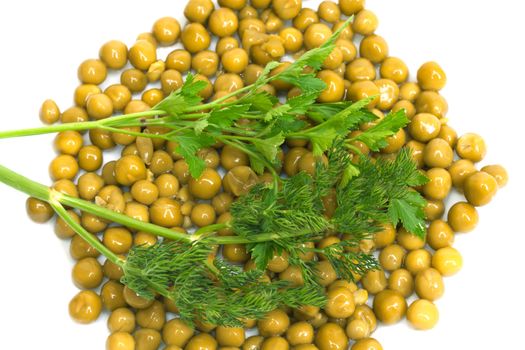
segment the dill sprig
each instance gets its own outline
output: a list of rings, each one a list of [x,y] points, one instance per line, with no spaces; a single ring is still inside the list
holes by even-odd
[[[122,265],[124,275],[122,282],[143,297],[151,299],[158,294],[173,300],[179,309],[181,319],[191,324],[197,321],[211,324],[240,327],[244,319],[259,319],[269,312],[281,306],[298,307],[304,305],[322,306],[325,300],[320,286],[312,284],[292,288],[287,281],[279,281],[267,282],[262,279],[264,272],[258,269],[243,271],[241,267],[229,264],[220,259],[210,259],[213,248],[201,242],[189,244],[185,243],[170,242],[168,243],[158,243],[150,247],[134,247]]]
[[[230,225],[237,236],[227,238],[230,244],[237,241],[245,243],[257,268],[247,271],[216,258],[211,259],[214,244],[220,241],[221,237],[205,237],[192,243],[159,243],[151,248],[133,247],[123,267],[125,276],[122,281],[142,296],[151,297],[158,293],[173,300],[179,309],[181,317],[189,322],[195,320],[215,324],[239,326],[245,318],[259,318],[278,306],[324,305],[325,298],[323,290],[316,278],[315,263],[301,260],[302,254],[309,251],[321,254],[331,263],[340,279],[352,280],[372,269],[379,268],[374,256],[359,250],[360,242],[379,230],[382,224],[390,222],[396,225],[399,221],[409,230],[424,226],[422,211],[425,201],[410,188],[424,182],[425,178],[418,171],[406,150],[401,151],[395,160],[378,160],[374,162],[366,158],[361,159],[357,165],[352,164],[343,140],[338,138],[328,153],[329,164],[319,163],[315,177],[303,172],[283,180],[279,191],[260,184],[232,204],[231,213],[233,218]],[[293,287],[283,280],[265,282],[262,278],[271,257],[286,252],[290,263],[301,268],[305,285]],[[326,218],[321,202],[329,188],[335,188],[337,208],[332,218]],[[318,242],[329,232],[343,239],[339,243],[322,248],[306,248],[304,242]],[[358,167],[358,174],[341,183],[348,165]],[[400,206],[408,206],[412,209],[399,214]],[[323,176],[324,169],[329,176]],[[270,238],[261,241],[262,236]]]
[[[230,211],[233,217],[232,224],[233,230],[238,236],[249,239],[264,233],[271,232],[276,234],[276,238],[272,241],[259,243],[247,244],[247,248],[258,269],[264,270],[275,253],[287,252],[291,257],[300,256],[299,243],[322,237],[324,232],[330,227],[328,219],[321,215],[320,206],[320,197],[315,192],[314,179],[307,174],[302,172],[290,178],[283,179],[281,191],[276,192],[263,185],[256,186],[246,195],[241,197],[231,205]]]

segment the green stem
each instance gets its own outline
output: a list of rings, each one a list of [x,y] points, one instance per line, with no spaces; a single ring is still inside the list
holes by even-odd
[[[135,113],[125,114],[108,118],[100,120],[103,124],[113,125],[113,127],[116,122],[120,122],[134,119],[138,118],[155,116],[164,115],[167,113],[161,110],[149,110],[147,111],[139,112]]]
[[[43,201],[49,201],[50,197],[50,189],[46,186],[31,180],[1,165],[0,166],[0,181],[9,186],[27,194]]]
[[[82,211],[85,211],[102,218],[140,231],[144,231],[150,233],[175,241],[193,242],[195,239],[186,234],[153,224],[140,221],[130,217],[102,207],[96,204],[77,198],[64,195],[60,200],[61,203],[67,206],[73,207]]]
[[[43,201],[48,202],[52,200],[57,200],[62,204],[66,206],[75,208],[102,218],[137,230],[144,231],[176,241],[192,242],[196,240],[192,236],[150,223],[146,223],[102,207],[91,202],[76,198],[63,194],[52,198],[51,191],[48,187],[27,178],[1,165],[0,166],[0,181],[7,185]]]
[[[220,104],[228,99],[232,97],[234,97],[246,91],[250,91],[253,88],[254,84],[252,84],[230,93],[212,102],[205,104],[193,106],[186,109],[185,112],[192,112],[202,110],[210,109]],[[227,106],[227,104],[222,104],[221,107]]]
[[[239,244],[260,243],[270,241],[275,241],[280,239],[287,238],[298,237],[312,234],[312,231],[308,230],[301,230],[303,231],[298,231],[293,234],[289,234],[284,237],[282,233],[274,232],[258,234],[248,238],[249,237],[231,236],[209,237],[203,240],[204,242],[214,244],[219,244],[223,245],[228,244]]]
[[[122,259],[114,253],[101,242],[100,242],[96,236],[90,233],[86,230],[77,222],[71,217],[67,211],[58,200],[49,199],[49,203],[55,211],[59,217],[60,217],[81,237],[94,248],[103,255],[109,260],[120,267],[124,267],[124,260]],[[57,199],[62,195],[55,191],[56,199]],[[55,196],[52,193],[51,197]]]
[[[209,233],[213,233],[223,229],[229,228],[231,226],[227,223],[220,223],[218,224],[214,224],[199,228],[199,229],[194,232],[193,236],[197,238],[199,238],[203,237],[207,234]]]
[[[123,121],[139,118],[165,114],[165,112],[156,110],[142,112],[124,115],[109,118],[95,121],[79,122],[70,123],[53,125],[33,128],[5,131],[0,132],[0,139],[38,135],[61,132],[64,131],[79,131],[100,128],[120,123]]]
[[[54,133],[65,131],[77,131],[95,129],[100,127],[100,123],[97,121],[90,121],[88,122],[79,122],[62,124],[33,128],[14,130],[4,131],[0,132],[0,139],[8,138],[21,137]]]
[[[209,244],[240,244],[257,243],[277,240],[283,238],[282,234],[273,232],[261,234],[249,238],[236,236],[210,236],[201,238],[207,233],[214,232],[231,226],[228,223],[212,225],[198,229],[193,236],[171,230],[160,226],[140,221],[104,208],[93,203],[77,198],[72,197],[49,189],[48,187],[27,178],[1,165],[0,166],[0,181],[7,185],[43,201],[50,203],[60,217],[61,217],[85,240],[109,259],[116,263],[122,263],[121,259],[110,251],[99,241],[92,235],[86,231],[72,219],[62,205],[78,209],[92,214],[107,220],[121,224],[128,227],[158,235],[175,241],[194,242],[202,238],[202,242]],[[299,231],[289,237],[301,236],[313,233],[305,230],[306,231]]]
[[[164,134],[154,134],[142,132],[136,132],[129,130],[123,129],[107,126],[101,126],[100,128],[107,131],[114,133],[124,134],[137,137],[151,138],[153,139],[160,138],[168,140],[169,139],[164,136]]]

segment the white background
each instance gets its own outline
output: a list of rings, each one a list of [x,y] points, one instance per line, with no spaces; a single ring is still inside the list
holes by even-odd
[[[503,163],[509,171],[511,180],[490,205],[480,209],[481,220],[478,229],[469,234],[458,236],[456,246],[464,256],[464,269],[456,276],[446,279],[446,294],[439,302],[440,324],[432,331],[416,332],[404,324],[381,328],[374,334],[388,350],[406,349],[523,349],[524,281],[523,249],[525,232],[522,225],[524,189],[523,145],[525,137],[523,107],[524,98],[523,45],[524,24],[520,2],[515,0],[487,1],[419,0],[368,0],[368,7],[378,14],[380,21],[379,33],[389,41],[391,55],[403,58],[414,73],[419,65],[428,60],[439,61],[448,74],[448,85],[444,93],[450,104],[449,122],[460,133],[472,131],[482,134],[490,148],[485,163]],[[77,83],[76,68],[83,59],[97,57],[99,46],[109,39],[119,39],[131,44],[138,33],[150,30],[153,20],[163,16],[173,16],[181,20],[185,0],[159,1],[25,1],[0,2],[0,116],[2,130],[39,125],[38,110],[43,99],[54,98],[64,110],[72,104],[72,93]],[[96,324],[85,326],[74,324],[68,317],[67,304],[77,291],[70,279],[71,262],[66,245],[55,237],[50,226],[39,226],[27,220],[24,208],[25,196],[0,184],[0,306],[0,349],[68,349],[85,350],[102,349],[107,335],[105,314]],[[52,136],[0,141],[0,163],[47,184],[47,165],[53,154],[51,147]],[[318,1],[303,0],[304,5],[317,8]]]

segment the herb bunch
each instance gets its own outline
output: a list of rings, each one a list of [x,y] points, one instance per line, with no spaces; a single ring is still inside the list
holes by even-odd
[[[257,319],[279,306],[298,307],[304,305],[324,306],[326,299],[317,275],[316,262],[302,259],[305,254],[311,252],[324,255],[331,263],[340,279],[351,280],[378,266],[374,257],[359,250],[359,242],[368,239],[386,223],[401,224],[416,235],[424,236],[423,198],[410,188],[425,183],[426,178],[418,172],[407,151],[401,151],[394,161],[372,160],[360,154],[352,143],[359,140],[375,152],[386,145],[386,139],[396,133],[409,122],[403,111],[392,113],[380,120],[366,108],[375,97],[356,102],[318,103],[317,98],[326,86],[315,74],[334,47],[334,42],[345,25],[323,45],[307,52],[299,59],[275,73],[282,63],[270,62],[256,82],[215,101],[203,103],[200,94],[205,85],[190,74],[181,88],[167,97],[150,111],[93,121],[0,133],[0,138],[23,136],[70,130],[100,129],[137,136],[169,140],[178,143],[176,151],[183,156],[193,177],[198,178],[206,166],[197,153],[201,148],[209,147],[219,141],[237,148],[248,154],[252,168],[259,174],[268,171],[275,177],[272,185],[256,185],[231,206],[232,222],[199,229],[194,235],[185,235],[154,225],[138,221],[92,203],[58,193],[0,166],[0,181],[50,203],[58,214],[83,238],[124,271],[123,283],[146,299],[160,295],[172,299],[180,311],[180,317],[190,323],[195,321],[228,326],[241,326],[243,319]],[[116,256],[69,216],[64,206],[72,207],[120,224],[167,238],[151,247],[134,247],[125,259]],[[280,178],[278,154],[286,138],[304,139],[311,143],[314,156],[318,158],[315,174],[300,173],[289,178]],[[304,286],[291,286],[285,281],[268,281],[264,276],[269,260],[276,254],[286,254],[291,264],[300,268],[304,278]],[[222,260],[217,253],[217,247],[224,244],[246,244],[256,267],[252,270],[245,271]],[[301,94],[282,103],[275,97],[260,90],[262,86],[274,80],[284,81],[300,88]],[[131,126],[163,126],[168,131],[158,134],[126,130]],[[342,242],[317,249],[314,244],[327,235],[338,235]],[[338,207],[332,215],[327,215],[323,201],[333,194]],[[374,126],[354,137],[347,136],[364,122],[374,122]],[[227,227],[233,230],[234,236],[216,236],[214,232]],[[325,163],[321,160],[323,155],[329,160]]]

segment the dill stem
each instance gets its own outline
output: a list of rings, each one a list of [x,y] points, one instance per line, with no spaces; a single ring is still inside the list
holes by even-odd
[[[56,209],[57,203],[83,211],[113,222],[135,229],[153,234],[175,241],[191,243],[200,239],[202,243],[213,244],[240,244],[257,243],[276,240],[282,238],[282,234],[276,233],[267,233],[261,234],[248,238],[236,236],[202,236],[231,226],[227,223],[211,225],[203,227],[196,231],[194,235],[189,235],[150,223],[146,223],[102,207],[91,202],[63,194],[58,195],[48,187],[25,177],[1,165],[0,166],[0,181],[9,186],[36,198],[49,203]],[[309,231],[306,230],[302,231],[298,231],[292,236],[300,236],[312,233]],[[69,215],[62,218],[71,225],[68,221]],[[57,211],[57,215],[63,216]],[[91,244],[89,240],[82,237]]]
[[[196,235],[189,235],[175,231],[153,224],[143,222],[115,212],[90,202],[63,194],[57,195],[52,195],[52,191],[48,187],[27,178],[1,165],[0,166],[0,181],[7,185],[43,201],[50,203],[56,201],[63,205],[74,208],[123,225],[128,227],[147,232],[173,240],[191,243],[199,239],[201,235],[229,227],[229,224],[216,224],[203,227],[196,231]],[[282,238],[282,235],[278,233],[266,233],[247,238],[236,236],[215,236],[205,237],[200,241],[211,244],[240,244],[257,243],[276,240]],[[292,236],[300,236],[312,233],[309,231],[306,230],[302,231],[298,231]]]
[[[102,207],[96,204],[77,198],[64,195],[60,201],[63,204],[92,214],[100,217],[137,230],[143,231],[176,241],[191,242],[195,240],[191,236],[180,232],[174,231],[164,227],[153,224],[140,221],[127,216]]]
[[[123,267],[125,263],[125,260],[120,258],[119,256],[114,253],[101,242],[100,242],[96,236],[90,233],[86,230],[78,223],[71,217],[67,211],[59,201],[59,198],[62,194],[55,191],[51,191],[49,203],[56,213],[60,217],[82,238],[95,249],[109,260],[118,266]]]
[[[1,165],[0,166],[0,181],[9,186],[36,198],[49,203],[54,200],[59,202],[63,205],[77,209],[120,224],[128,227],[147,232],[176,241],[189,242],[196,240],[189,235],[171,230],[167,228],[152,224],[143,222],[105,208],[88,201],[62,194],[60,196],[52,195],[52,191],[46,186],[29,179]]]
[[[295,232],[292,234],[283,235],[282,233],[277,232],[273,232],[258,234],[250,237],[230,236],[222,236],[216,237],[216,236],[205,238],[202,242],[208,243],[225,245],[226,244],[241,244],[260,243],[270,241],[276,241],[288,237],[298,237],[312,234],[312,230],[301,230]],[[322,236],[322,233],[319,234]]]
[[[217,231],[231,227],[229,223],[220,223],[218,224],[214,224],[202,227],[195,231],[192,236],[196,239],[200,239],[205,237],[209,234],[217,232]]]

